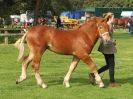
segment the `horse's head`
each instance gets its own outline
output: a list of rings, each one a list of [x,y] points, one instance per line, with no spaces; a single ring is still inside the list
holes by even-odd
[[[97,22],[97,26],[100,38],[102,39],[104,44],[106,44],[110,41],[110,37],[109,32],[110,32],[109,25],[108,25],[106,20],[105,19],[101,19],[103,20],[100,20]]]
[[[89,32],[93,32],[91,33],[96,34],[95,37],[98,38],[100,37],[104,42],[104,43],[108,43],[109,40],[110,42],[110,37],[109,33],[110,31],[109,26],[106,19],[105,19],[101,17],[93,17],[83,25],[78,28],[83,30],[81,31],[87,31],[87,33],[89,28]]]

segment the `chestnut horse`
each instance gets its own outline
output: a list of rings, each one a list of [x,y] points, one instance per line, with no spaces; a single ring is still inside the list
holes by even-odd
[[[124,17],[122,18],[114,18],[113,22],[114,28],[118,28],[123,27],[121,28],[126,29],[130,20],[130,18],[128,17]]]
[[[113,21],[113,25],[114,29],[119,28],[117,27],[118,25],[118,18],[114,18]]]
[[[26,70],[28,66],[28,65],[32,60],[32,68],[38,85],[42,87],[42,88],[46,88],[47,86],[43,81],[41,78],[39,70],[40,61],[43,54],[46,50],[47,49],[56,53],[66,55],[72,55],[73,57],[70,67],[65,77],[64,78],[64,83],[65,87],[70,87],[69,81],[72,73],[75,69],[76,68],[79,61],[81,60],[88,65],[93,73],[94,73],[96,82],[99,86],[100,87],[104,87],[104,83],[102,82],[101,78],[98,73],[97,70],[96,64],[93,61],[89,55],[91,52],[93,48],[99,37],[101,37],[105,42],[106,43],[110,40],[109,31],[109,27],[106,20],[102,18],[98,18],[100,19],[94,19],[87,22],[77,29],[73,30],[60,30],[53,28],[45,26],[35,26],[25,33],[23,37],[16,42],[15,45],[19,50],[19,56],[18,58],[22,60],[22,70],[21,74],[19,78],[16,82],[17,84],[25,80],[26,78]],[[25,39],[30,50],[29,55],[24,57],[23,58],[24,50],[24,45]]]

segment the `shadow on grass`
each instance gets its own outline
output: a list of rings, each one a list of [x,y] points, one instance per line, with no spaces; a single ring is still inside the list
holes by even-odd
[[[87,77],[85,78],[80,78],[76,77],[78,78],[71,78],[70,81],[70,85],[74,86],[72,85],[77,86],[82,86],[91,85],[91,84],[88,78]],[[58,86],[63,85],[63,82],[64,78],[62,77],[57,77],[59,78],[55,77],[58,79],[56,79],[53,77],[51,78],[48,79],[48,78],[42,79],[45,81],[45,79],[47,80],[46,83],[47,84],[49,85],[47,86],[55,86],[60,85]],[[133,85],[133,77],[126,77],[128,78],[125,78],[121,79],[123,78],[116,79],[116,82],[122,84],[120,85],[129,84]],[[36,84],[35,79],[33,83],[33,80],[30,80],[26,82],[24,81],[26,83],[20,83],[19,86],[21,87],[26,84],[26,88],[28,86],[29,87],[37,85]],[[105,85],[105,87],[108,87],[109,83],[109,79],[103,79],[103,81]],[[31,79],[31,77],[28,78]],[[32,79],[34,79],[33,77]],[[42,76],[43,78],[43,75]]]
[[[77,84],[83,86],[81,85],[86,85],[91,84],[88,78],[71,78],[70,83],[71,84]],[[129,78],[124,79],[126,78],[120,79],[116,79],[116,82],[120,83],[122,85],[123,84],[127,84],[128,83],[132,85],[133,85],[133,77],[127,77]],[[50,80],[46,83],[48,84],[53,85],[59,85],[63,84],[63,79],[65,78],[62,78],[54,80]],[[103,81],[106,87],[107,85],[108,87],[109,81],[109,79],[103,79]]]
[[[89,80],[86,78],[87,79],[83,78],[71,78],[70,80],[70,84],[74,84],[75,83],[79,85],[86,85],[90,84]],[[60,79],[53,80],[49,80],[47,83],[47,84],[54,85],[62,85],[63,83],[64,78],[60,78]]]
[[[122,84],[124,84],[128,83],[133,85],[133,77],[128,77],[126,78],[121,79],[123,78],[120,79],[117,79],[115,80]]]
[[[125,78],[121,79],[123,78],[119,79],[115,79],[116,82],[121,84],[121,85],[125,84],[129,84],[133,85],[133,77],[126,77],[128,78]],[[105,84],[106,85],[110,84],[109,83],[109,79],[103,79],[103,81]]]

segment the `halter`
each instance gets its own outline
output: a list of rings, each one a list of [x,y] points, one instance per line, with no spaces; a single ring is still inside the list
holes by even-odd
[[[97,23],[98,30],[100,37],[104,36],[105,35],[110,33],[108,32],[101,33],[99,27]]]
[[[101,34],[100,32],[100,35],[105,36],[103,35],[109,34],[109,32],[105,32]]]

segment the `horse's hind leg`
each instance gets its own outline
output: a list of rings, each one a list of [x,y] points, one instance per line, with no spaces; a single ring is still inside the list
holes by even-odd
[[[38,51],[34,53],[34,57],[32,63],[33,61],[32,66],[32,67],[36,80],[38,85],[43,88],[46,88],[47,86],[43,81],[40,75],[40,71],[39,70],[40,64],[42,53]]]
[[[21,74],[19,78],[18,80],[17,78],[16,84],[17,84],[25,80],[26,78],[26,70],[30,62],[32,61],[33,57],[33,53],[31,51],[30,54],[27,56],[25,56],[22,62],[22,69]]]
[[[76,56],[74,56],[69,68],[69,69],[65,77],[64,78],[64,82],[62,83],[66,86],[64,87],[70,87],[69,81],[70,79],[70,77],[72,73],[75,69],[79,61],[79,57],[78,59]]]

